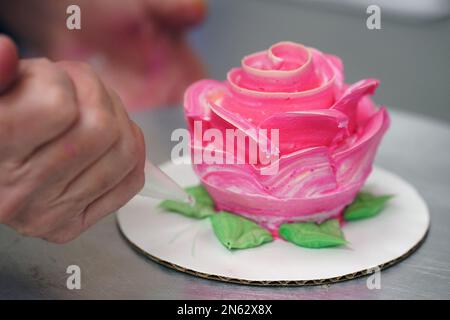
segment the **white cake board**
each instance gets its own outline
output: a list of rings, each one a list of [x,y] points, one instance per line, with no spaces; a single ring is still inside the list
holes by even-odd
[[[347,223],[343,227],[346,239],[350,242],[349,246],[321,249],[311,249],[299,247],[279,239],[257,248],[229,252],[215,237],[209,219],[199,220],[191,219],[176,213],[166,212],[156,206],[160,201],[137,196],[118,212],[118,222],[121,232],[133,247],[148,257],[162,264],[183,272],[210,279],[256,285],[307,285],[322,284],[347,280],[373,272],[374,268],[386,268],[410,255],[424,240],[428,230],[430,221],[429,214],[426,204],[416,190],[407,182],[396,175],[380,168],[375,167],[364,188],[376,194],[391,194],[395,195],[381,214],[370,219]],[[163,170],[183,186],[195,185],[199,182],[190,165],[176,165],[169,163],[162,166]]]

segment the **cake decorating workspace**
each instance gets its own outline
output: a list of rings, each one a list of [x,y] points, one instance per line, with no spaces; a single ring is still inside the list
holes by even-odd
[[[449,32],[450,10],[439,7],[443,2],[438,0],[406,10],[382,0],[382,20],[367,19],[368,8],[352,0],[340,6],[331,1],[282,0],[278,2],[246,0],[210,0],[203,23],[184,31],[176,19],[168,24],[155,15],[162,37],[150,45],[146,41],[153,31],[130,22],[143,15],[131,16],[122,35],[117,25],[117,42],[106,48],[114,50],[122,39],[125,55],[109,57],[87,47],[56,48],[55,52],[86,60],[108,80],[100,87],[112,94],[109,86],[119,85],[123,100],[131,103],[121,115],[134,121],[142,131],[141,148],[131,149],[129,160],[142,156],[146,145],[145,186],[128,197],[130,202],[96,222],[72,241],[62,244],[21,235],[15,219],[0,223],[0,299],[187,299],[191,300],[302,299],[450,299],[450,182],[449,41],[443,41]],[[71,143],[63,149],[75,165],[81,163]],[[189,137],[181,159],[177,142],[181,132]],[[241,150],[246,160],[257,154],[257,162],[236,164]],[[0,32],[9,32],[8,19],[0,20]],[[74,270],[78,270],[76,289],[69,281]],[[140,49],[155,55],[138,61]],[[135,39],[143,39],[146,45],[130,48]],[[20,217],[21,209],[36,207],[26,205],[10,211]],[[246,134],[242,145],[234,145],[242,131]],[[41,198],[30,191],[22,201]],[[122,193],[104,203],[110,205],[126,194]],[[177,101],[177,91],[184,92],[184,101]],[[196,163],[196,151],[207,157]],[[7,171],[0,190],[9,184]],[[34,189],[45,195],[45,184]],[[137,62],[133,73],[125,68]],[[140,137],[137,126],[132,138]],[[227,161],[212,161],[218,155]],[[228,148],[230,129],[233,144]],[[23,51],[20,39],[13,39]],[[109,175],[114,167],[108,163]],[[113,98],[100,101],[112,103]]]
[[[407,258],[381,271],[381,290],[368,290],[367,285],[368,275],[329,285],[303,286],[252,286],[205,279],[153,262],[145,253],[136,249],[121,233],[115,215],[109,216],[78,239],[65,246],[52,245],[40,240],[21,237],[5,227],[1,227],[0,238],[2,257],[0,265],[1,298],[97,298],[116,299],[120,298],[185,299],[326,299],[360,299],[441,298],[448,295],[448,282],[450,258],[446,225],[450,224],[450,206],[447,165],[450,160],[449,152],[440,147],[450,140],[450,125],[405,112],[391,111],[393,125],[379,151],[376,166],[402,177],[417,190],[428,206],[430,214],[430,228],[423,244]],[[151,136],[158,132],[165,136],[184,122],[182,109],[152,110],[139,115],[138,123],[147,125],[143,128],[146,135]],[[76,264],[83,270],[83,290],[66,290],[66,266]],[[160,150],[159,156],[170,155],[170,147],[163,140],[153,143],[153,148]],[[182,219],[188,224],[196,222],[173,213],[167,213],[166,219]],[[384,211],[377,217],[356,223],[374,223],[384,215],[388,218],[389,211]],[[211,247],[228,252],[211,236]],[[307,250],[290,244],[296,252]],[[208,229],[209,220],[199,227]],[[130,206],[139,204],[139,197],[136,202],[131,202]],[[188,255],[193,251],[190,244]],[[195,179],[186,182],[195,184]],[[423,164],[417,170],[417,163]],[[386,231],[378,230],[381,235]],[[410,155],[405,159],[404,154]]]

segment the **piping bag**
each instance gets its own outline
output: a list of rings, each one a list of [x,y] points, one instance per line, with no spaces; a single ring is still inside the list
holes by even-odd
[[[145,183],[143,189],[139,193],[140,195],[152,198],[174,200],[184,202],[193,205],[195,204],[194,198],[192,197],[177,183],[159,168],[150,162],[151,161],[146,160],[144,171],[145,173]]]

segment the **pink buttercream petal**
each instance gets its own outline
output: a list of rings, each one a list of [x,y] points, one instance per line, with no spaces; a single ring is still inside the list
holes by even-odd
[[[188,88],[185,93],[184,99],[185,113],[186,117],[193,117],[208,120],[210,117],[210,113],[208,101],[215,95],[223,96],[224,86],[221,82],[213,80],[202,80],[195,83]]]
[[[243,117],[236,113],[232,112],[218,104],[211,103],[210,107],[215,117],[212,119],[216,119],[216,128],[219,128],[223,131],[228,143],[230,140],[235,138],[234,133],[231,137],[226,134],[226,129],[230,129],[230,125],[235,129],[237,129],[251,140],[246,142],[245,146],[243,146],[245,150],[249,150],[249,144],[252,143],[261,147],[260,151],[267,157],[271,157],[271,155],[277,155],[280,153],[278,145],[271,142],[270,136],[270,132],[264,133],[260,131],[258,127],[253,124],[253,122]],[[242,146],[236,144],[235,152]]]
[[[345,114],[337,110],[317,110],[313,111],[305,111],[281,113],[269,117],[260,124],[260,128],[269,129],[279,129],[279,142],[281,155],[287,154],[302,149],[319,146],[329,146],[337,140],[341,140],[346,136],[348,119]]]
[[[370,119],[371,118],[378,112],[378,108],[369,96],[364,96],[360,101],[357,108],[356,117],[356,121],[358,125],[358,127],[364,127]]]
[[[210,107],[211,111],[219,118],[223,120],[223,122],[229,124],[225,127],[230,128],[236,128],[244,132],[248,132],[251,138],[257,141],[257,136],[252,133],[256,133],[257,127],[252,122],[236,113],[231,111],[228,109],[223,107],[219,104],[215,104],[214,102],[210,102]]]
[[[271,47],[268,53],[261,52],[243,59],[243,68],[234,68],[228,73],[227,77],[231,92],[236,98],[246,104],[259,106],[262,102],[268,107],[275,104],[279,107],[281,105],[290,106],[295,105],[295,110],[310,109],[324,109],[329,107],[334,101],[336,93],[335,86],[336,78],[342,78],[338,68],[328,60],[326,56],[317,50],[288,42],[281,42]],[[254,60],[263,57],[270,62],[275,55],[280,62],[277,64],[264,62],[257,64]],[[300,61],[296,63],[291,62],[296,59]],[[286,54],[291,50],[291,54]]]
[[[338,57],[334,55],[330,54],[325,54],[326,59],[328,60],[329,64],[333,71],[335,75],[336,79],[335,78],[336,92],[336,98],[340,98],[340,94],[343,90],[345,84],[344,81],[345,80],[344,73],[344,66],[341,59]]]
[[[224,162],[220,163],[203,163],[196,166],[196,172],[202,181],[212,186],[221,187],[233,193],[246,194],[259,194],[263,193],[276,198],[313,198],[328,192],[334,190],[338,187],[329,156],[329,150],[325,147],[318,147],[298,151],[274,160],[270,164],[263,166],[255,164],[238,164],[236,158],[230,157],[233,161],[229,163],[226,162],[227,153],[220,150],[214,150]],[[263,173],[271,171],[270,175]],[[237,179],[242,183],[237,183]]]
[[[375,91],[379,83],[379,81],[375,79],[366,79],[358,82],[348,87],[341,96],[334,104],[331,108],[333,110],[338,110],[344,113],[348,116],[349,120],[348,126],[349,132],[353,132],[355,130],[357,123],[357,118],[356,120],[358,105],[362,98],[368,95],[372,95]]]
[[[344,207],[350,203],[360,189],[360,185],[353,185],[313,198],[296,198],[282,199],[273,197],[264,193],[260,193],[246,194],[238,192],[234,192],[223,188],[217,184],[211,184],[207,181],[201,181],[215,201],[216,206],[218,210],[224,210],[244,215],[264,225],[272,230],[276,229],[278,225],[285,222],[306,221],[316,221],[320,222],[338,216]]]
[[[335,189],[338,187],[329,156],[329,150],[325,147],[317,147],[302,150],[283,156],[277,161],[268,166],[277,167],[276,173],[269,175],[260,175],[259,180],[268,193],[277,198],[307,198],[314,197]]]
[[[273,92],[289,92],[310,90],[320,85],[320,80],[314,72],[313,65],[313,56],[311,50],[302,45],[289,42],[281,42],[272,46],[269,50],[256,53],[245,57],[242,61],[242,69],[235,69],[236,74],[231,76],[239,86],[251,90]]]
[[[358,184],[361,186],[371,171],[374,158],[381,139],[391,123],[386,109],[382,108],[371,118],[358,138],[351,140],[347,148],[337,151],[332,157],[335,163],[337,180],[339,184],[349,185],[354,184]]]

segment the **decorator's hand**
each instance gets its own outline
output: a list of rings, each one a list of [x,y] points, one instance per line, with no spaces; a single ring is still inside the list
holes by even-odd
[[[144,181],[143,173],[145,154],[144,140],[140,129],[129,119],[121,101],[118,96],[101,82],[89,65],[76,62],[53,63],[46,59],[18,60],[16,48],[9,38],[0,35],[0,221],[25,235],[42,238],[52,242],[63,243],[73,239],[103,217],[124,205],[142,188]]]
[[[11,30],[29,43],[43,55],[55,60],[67,59],[89,62],[95,69],[106,83],[116,90],[124,101],[127,107],[135,109],[141,107],[179,103],[185,88],[191,83],[203,76],[203,67],[185,40],[186,30],[202,21],[206,12],[206,0],[63,0],[53,1],[31,0],[15,0],[0,3],[0,17]],[[67,6],[77,4],[81,10],[81,30],[70,30],[66,28]]]

